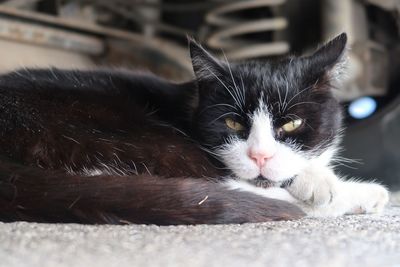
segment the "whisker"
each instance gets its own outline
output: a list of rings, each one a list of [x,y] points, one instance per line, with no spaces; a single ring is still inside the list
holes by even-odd
[[[312,104],[321,105],[321,104],[316,102],[304,101],[305,102],[300,102],[292,105],[286,110],[289,110],[296,106],[306,104]]]
[[[240,109],[242,110],[242,108],[239,101],[233,94],[221,79],[213,72],[208,68],[207,68],[210,73],[219,81],[228,92],[231,96]]]
[[[226,62],[227,63],[231,78],[236,92],[237,97],[240,98],[241,98],[242,104],[244,105],[243,99],[243,95],[241,96],[240,97],[240,93],[233,75],[230,64],[227,58],[225,53],[222,51],[223,54]]]
[[[306,91],[312,87],[317,86],[315,85],[319,82],[318,78],[317,80],[314,84],[307,87],[301,90],[297,93],[288,101],[287,105],[288,105],[298,96]]]
[[[354,169],[354,170],[358,168],[356,167],[355,167],[339,162],[337,164],[331,165],[329,166],[333,166],[331,167],[335,168],[339,166],[343,166],[347,168]]]
[[[187,137],[188,137],[188,133],[187,135],[185,132],[178,128],[173,126],[173,125],[167,123],[163,123],[159,122],[155,124],[158,126],[170,128],[178,132]]]
[[[302,119],[302,118],[295,114],[289,113],[291,114],[287,114],[284,118],[286,118],[286,117],[293,120],[299,119],[303,121],[304,124],[305,122],[305,126],[306,125],[314,131],[316,130],[311,126],[311,125],[306,122],[306,120]]]
[[[362,164],[362,160],[358,159],[352,159],[340,156],[336,156],[331,160],[338,163],[340,162],[341,164],[342,162],[358,164]]]
[[[286,89],[285,93],[285,97],[283,101],[283,109],[282,113],[285,112],[286,109],[288,105],[286,102],[288,94],[289,89],[289,85],[287,81],[286,84],[285,89]]]
[[[244,105],[246,102],[246,97],[245,88],[242,75],[240,74],[241,84],[242,86],[243,100]]]
[[[276,89],[278,93],[279,100],[278,105],[279,113],[282,113],[282,99],[281,94],[279,89]]]
[[[234,106],[229,104],[225,104],[221,103],[223,104],[217,104],[205,107],[204,109],[199,112],[199,114],[201,114],[207,110],[211,108],[213,108],[223,106],[231,108],[237,110],[237,107]]]
[[[210,156],[219,161],[221,160],[221,155],[206,148],[200,145],[198,147],[202,150],[206,152]]]
[[[210,124],[213,124],[214,123],[223,117],[230,114],[233,114],[238,116],[241,117],[241,115],[235,112],[228,112],[226,113],[225,113],[221,115],[212,121],[211,122]]]

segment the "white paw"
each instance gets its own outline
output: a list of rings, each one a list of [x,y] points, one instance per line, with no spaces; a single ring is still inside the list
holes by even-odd
[[[379,213],[382,211],[389,201],[389,192],[385,187],[378,184],[370,183],[360,183],[358,191],[360,195],[359,203],[355,206],[350,209],[351,210],[345,213],[350,214],[354,214],[375,213]]]
[[[305,170],[294,179],[291,185],[286,188],[295,198],[303,202],[308,205],[313,206],[321,206],[332,202],[335,197],[337,193],[337,187],[338,179],[331,169],[326,167],[322,167],[312,166]]]

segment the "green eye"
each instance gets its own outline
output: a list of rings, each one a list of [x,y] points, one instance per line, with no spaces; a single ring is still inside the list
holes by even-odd
[[[292,132],[299,128],[303,123],[303,120],[299,119],[295,120],[293,120],[285,124],[281,127],[282,130],[286,132]]]
[[[229,118],[226,118],[225,120],[226,126],[235,131],[240,131],[244,130],[244,126],[237,122]]]

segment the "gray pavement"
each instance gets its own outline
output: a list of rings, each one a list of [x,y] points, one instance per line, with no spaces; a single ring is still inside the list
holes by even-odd
[[[299,221],[236,225],[159,227],[138,225],[122,226],[92,226],[72,224],[39,224],[22,222],[6,224],[0,222],[0,266],[10,267],[19,266],[41,267],[74,266],[116,267],[131,266],[221,266],[225,267],[236,266],[360,266],[400,266],[400,205],[392,204],[383,215],[361,215],[327,219],[306,218]]]

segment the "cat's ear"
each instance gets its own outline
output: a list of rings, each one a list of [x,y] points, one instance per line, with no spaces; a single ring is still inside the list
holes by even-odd
[[[223,63],[213,56],[194,40],[188,37],[189,42],[190,54],[193,68],[195,75],[198,80],[212,79],[216,76],[220,76],[224,69],[224,63]]]
[[[311,55],[308,58],[313,73],[320,74],[327,73],[334,78],[338,78],[342,71],[346,63],[346,49],[347,37],[346,33],[342,33],[324,45]]]

